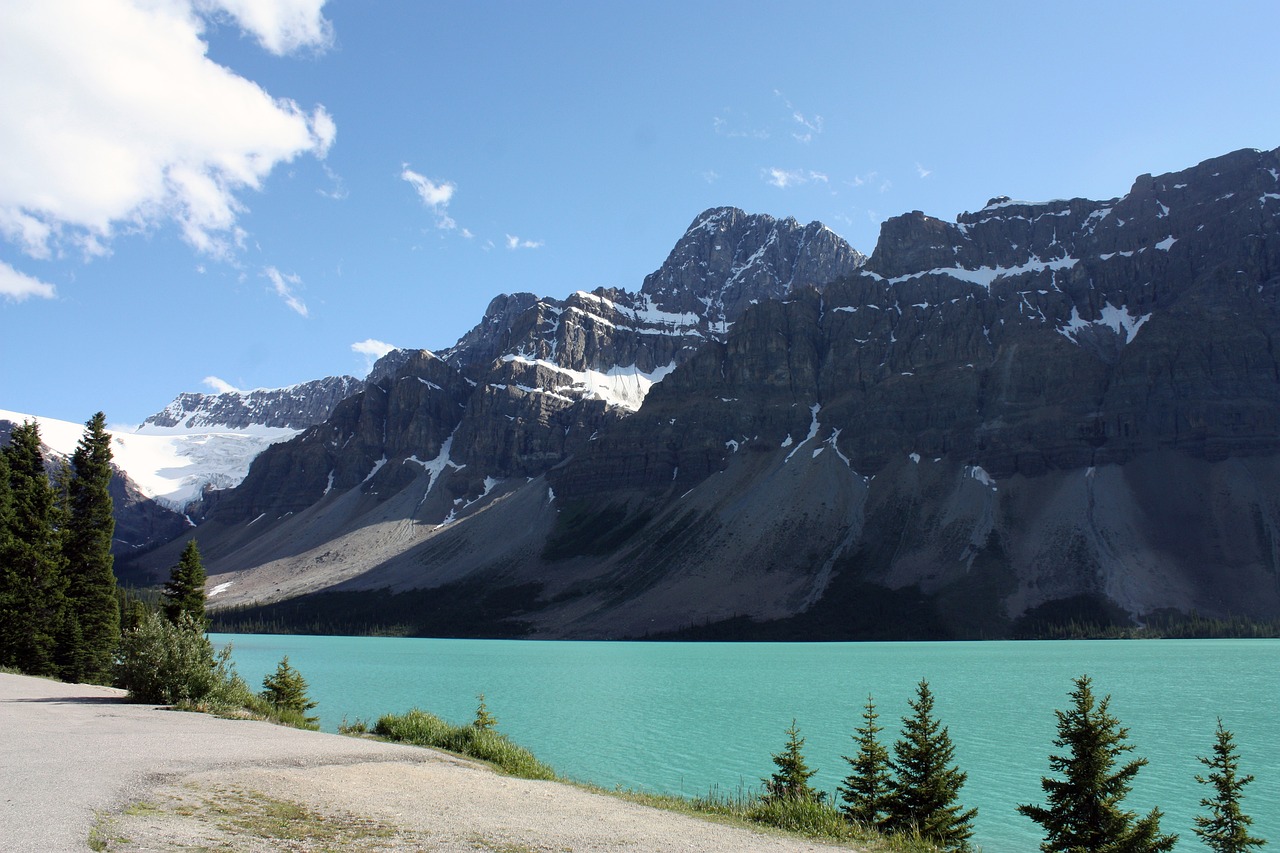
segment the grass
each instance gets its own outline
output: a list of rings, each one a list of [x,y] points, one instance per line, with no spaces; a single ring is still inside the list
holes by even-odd
[[[741,787],[731,793],[714,789],[705,796],[692,798],[622,789],[611,790],[588,785],[579,786],[639,804],[755,831],[765,829],[830,843],[854,845],[866,853],[942,853],[940,848],[916,836],[889,836],[846,821],[841,813],[829,802],[812,800],[766,801],[760,794]]]
[[[374,819],[340,812],[321,812],[298,803],[272,797],[255,790],[238,787],[220,786],[204,789],[188,785],[186,793],[166,796],[163,803],[137,802],[126,808],[121,819],[127,821],[128,817],[144,817],[151,821],[173,820],[167,840],[184,849],[204,850],[259,849],[251,842],[264,842],[269,849],[320,851],[340,851],[382,848],[377,842],[403,835],[399,829]],[[88,838],[90,848],[97,851],[112,851],[130,842],[117,831],[115,819],[99,817]]]
[[[521,778],[540,780],[557,780],[557,776],[551,767],[535,758],[528,750],[512,742],[507,736],[492,729],[470,725],[456,726],[418,708],[401,715],[387,714],[379,718],[373,729],[374,734],[387,740],[438,749],[477,759],[490,764],[504,773]]]

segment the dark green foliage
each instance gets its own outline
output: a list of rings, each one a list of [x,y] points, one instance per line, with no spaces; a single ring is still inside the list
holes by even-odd
[[[57,527],[59,512],[55,493],[45,473],[37,424],[28,422],[13,429],[9,445],[3,450],[7,463],[9,500],[5,549],[0,565],[0,665],[12,666],[31,675],[58,675],[58,640],[63,631],[66,586],[61,534]]]
[[[816,769],[809,769],[802,752],[805,739],[800,736],[796,721],[794,719],[786,731],[788,741],[782,752],[772,755],[772,759],[777,768],[770,778],[764,780],[765,792],[765,799],[769,801],[788,800],[818,800],[822,796],[810,787],[809,780],[817,773]]]
[[[67,649],[63,678],[74,681],[85,680],[101,681],[108,677],[114,651],[119,639],[120,627],[111,545],[114,530],[113,505],[108,491],[111,475],[110,437],[105,428],[105,416],[100,411],[87,422],[85,432],[71,459],[71,475],[67,485],[66,527],[64,543],[68,584],[67,595],[69,621],[76,623],[67,633],[73,636],[75,645]]]
[[[857,753],[854,757],[843,756],[850,766],[850,773],[840,785],[838,791],[842,803],[841,810],[848,820],[872,829],[881,827],[888,813],[888,799],[892,778],[889,769],[889,752],[879,741],[877,736],[884,729],[876,724],[878,717],[872,697],[868,696],[862,717],[864,721],[852,738],[857,745]]]
[[[175,623],[154,612],[145,612],[137,626],[125,632],[121,640],[116,668],[116,684],[128,691],[131,701],[160,704],[201,703],[216,697],[233,678],[230,669],[229,648],[216,655],[201,625],[183,612]]]
[[[542,584],[532,583],[496,588],[479,580],[467,580],[429,589],[393,593],[385,589],[315,593],[284,601],[258,606],[219,608],[209,615],[215,630],[230,633],[273,633],[439,637],[521,638],[530,633],[530,625],[519,617],[541,606]]]
[[[1088,675],[1083,675],[1074,681],[1073,706],[1066,712],[1056,710],[1058,735],[1053,744],[1069,754],[1049,756],[1050,768],[1064,778],[1041,777],[1048,805],[1018,805],[1018,812],[1041,824],[1047,835],[1040,848],[1044,853],[1075,853],[1079,851],[1102,851],[1120,853],[1149,853],[1172,850],[1178,836],[1159,834],[1160,809],[1154,809],[1141,820],[1121,805],[1145,759],[1135,759],[1116,770],[1117,758],[1134,748],[1126,742],[1128,732],[1108,710],[1109,695],[1096,704]]]
[[[205,583],[206,577],[196,541],[192,539],[187,543],[176,565],[172,568],[170,579],[164,586],[164,597],[163,610],[169,620],[176,623],[181,615],[185,613],[203,628],[207,623],[205,612]]]
[[[485,700],[485,693],[480,693],[477,697],[478,703],[477,710],[472,724],[475,729],[487,731],[496,728],[498,721],[488,710]]]
[[[287,655],[282,658],[273,674],[264,677],[261,698],[275,708],[291,717],[297,717],[307,724],[316,724],[319,718],[307,716],[306,712],[316,707],[317,703],[309,698],[307,694],[308,685],[302,675],[295,669],[290,666]]]
[[[1267,843],[1264,839],[1249,835],[1249,828],[1253,821],[1241,808],[1242,789],[1255,779],[1252,775],[1239,776],[1238,759],[1232,733],[1224,728],[1219,718],[1212,757],[1199,759],[1210,771],[1207,778],[1197,775],[1195,781],[1211,786],[1214,796],[1200,800],[1208,810],[1208,815],[1196,816],[1194,833],[1215,853],[1248,853],[1249,849],[1260,847]]]
[[[896,776],[891,784],[884,827],[893,833],[908,834],[915,832],[949,850],[968,850],[976,808],[963,812],[957,799],[967,775],[952,764],[955,751],[948,732],[933,715],[934,700],[926,680],[919,683],[916,699],[908,702],[913,714],[903,718],[902,736],[893,746],[894,757],[889,763]]]

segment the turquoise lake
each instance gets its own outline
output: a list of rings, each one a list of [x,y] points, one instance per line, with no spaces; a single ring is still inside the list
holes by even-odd
[[[1043,803],[1041,784],[1056,731],[1054,710],[1066,708],[1073,678],[1087,672],[1098,696],[1112,695],[1111,712],[1130,730],[1131,756],[1148,758],[1125,805],[1141,814],[1160,806],[1163,831],[1180,834],[1179,851],[1205,850],[1191,830],[1207,787],[1193,781],[1204,769],[1195,756],[1210,754],[1218,716],[1235,735],[1242,771],[1259,777],[1245,789],[1244,807],[1259,834],[1280,847],[1280,640],[753,644],[550,642],[214,634],[215,644],[231,642],[237,671],[255,688],[285,654],[307,680],[324,730],[333,731],[343,719],[369,719],[418,706],[459,724],[471,720],[481,691],[501,730],[566,776],[600,785],[690,795],[755,787],[773,768],[769,755],[782,749],[793,717],[806,740],[805,753],[819,787],[832,792],[848,768],[844,761],[868,693],[875,698],[886,745],[892,744],[920,678],[928,679],[936,699],[935,714],[950,729],[959,766],[969,774],[960,801],[979,810],[974,841],[987,853],[1029,853],[1038,849],[1040,827],[1015,812],[1017,803]]]

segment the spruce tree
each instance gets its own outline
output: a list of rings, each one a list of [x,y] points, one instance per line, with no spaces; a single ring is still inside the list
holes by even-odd
[[[490,713],[487,707],[484,692],[477,695],[478,704],[472,726],[479,731],[488,731],[496,728],[498,722],[497,718]]]
[[[1073,707],[1065,712],[1056,710],[1058,737],[1053,741],[1056,748],[1069,750],[1067,755],[1049,755],[1050,768],[1065,778],[1041,777],[1048,805],[1018,805],[1019,812],[1044,826],[1046,838],[1039,848],[1045,853],[1075,853],[1079,851],[1103,851],[1119,853],[1150,853],[1172,850],[1178,836],[1159,834],[1160,809],[1154,809],[1141,820],[1121,805],[1145,759],[1137,758],[1116,769],[1117,758],[1134,748],[1127,742],[1128,732],[1108,710],[1110,695],[1096,703],[1087,674],[1074,681]]]
[[[913,714],[903,718],[902,736],[893,746],[894,758],[889,762],[895,776],[891,784],[885,826],[890,832],[908,834],[914,832],[948,850],[968,850],[976,808],[963,812],[957,795],[968,776],[953,765],[954,749],[948,729],[933,717],[934,700],[926,680],[919,682],[916,700],[908,701]]]
[[[109,492],[112,453],[103,413],[99,412],[89,420],[71,461],[71,477],[68,484],[66,531],[64,550],[67,560],[69,613],[78,624],[80,652],[72,661],[73,670],[63,672],[69,680],[102,680],[107,678],[120,633],[120,625],[111,547],[114,530],[113,505]]]
[[[317,703],[311,700],[307,694],[308,685],[302,675],[290,665],[286,654],[282,659],[273,674],[264,677],[261,697],[280,711],[299,717],[306,725],[314,725],[319,718],[306,716],[306,712],[316,707]]]
[[[1199,761],[1208,767],[1210,772],[1207,778],[1197,775],[1196,782],[1212,786],[1214,797],[1201,799],[1201,805],[1209,808],[1208,816],[1196,815],[1194,833],[1215,853],[1248,853],[1249,849],[1264,846],[1266,840],[1249,835],[1249,828],[1253,821],[1241,808],[1242,789],[1255,779],[1252,775],[1238,776],[1238,758],[1232,733],[1224,728],[1219,718],[1212,758],[1199,757]]]
[[[884,728],[875,724],[878,717],[872,697],[869,695],[862,715],[863,723],[852,738],[857,745],[857,753],[854,757],[842,756],[850,764],[850,772],[837,790],[843,803],[841,810],[848,820],[869,828],[880,828],[887,814],[889,789],[892,779],[889,769],[889,752],[876,737]]]
[[[176,565],[172,568],[170,579],[165,585],[163,593],[164,597],[163,610],[168,619],[176,624],[180,615],[186,613],[200,626],[208,625],[205,615],[205,585],[206,577],[196,541],[192,539],[187,543]]]
[[[772,759],[777,768],[770,778],[764,780],[766,800],[816,800],[821,796],[810,787],[809,780],[818,771],[809,769],[802,752],[805,739],[801,737],[795,719],[786,731],[788,742],[783,751],[772,755]]]
[[[6,452],[0,452],[0,665],[12,666],[8,634],[6,626],[10,618],[11,603],[14,593],[13,588],[16,583],[16,575],[11,568],[14,556],[14,544],[13,533],[14,519],[9,467]]]
[[[0,620],[0,664],[12,666],[30,674],[58,675],[57,640],[63,629],[66,584],[60,534],[56,524],[58,513],[55,494],[44,467],[37,424],[28,422],[13,429],[8,446],[4,449],[9,477],[10,509],[7,559],[0,569],[3,573]]]

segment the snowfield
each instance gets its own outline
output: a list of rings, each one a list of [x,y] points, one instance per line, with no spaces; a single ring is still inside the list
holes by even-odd
[[[180,512],[200,496],[207,485],[219,490],[234,487],[244,479],[254,458],[272,444],[287,440],[298,434],[300,430],[257,426],[245,429],[164,427],[147,426],[110,426],[113,461],[146,495],[169,509]],[[84,425],[50,418],[33,416],[0,409],[0,420],[20,424],[28,420],[37,422],[43,444],[59,455],[70,458],[84,432]]]

